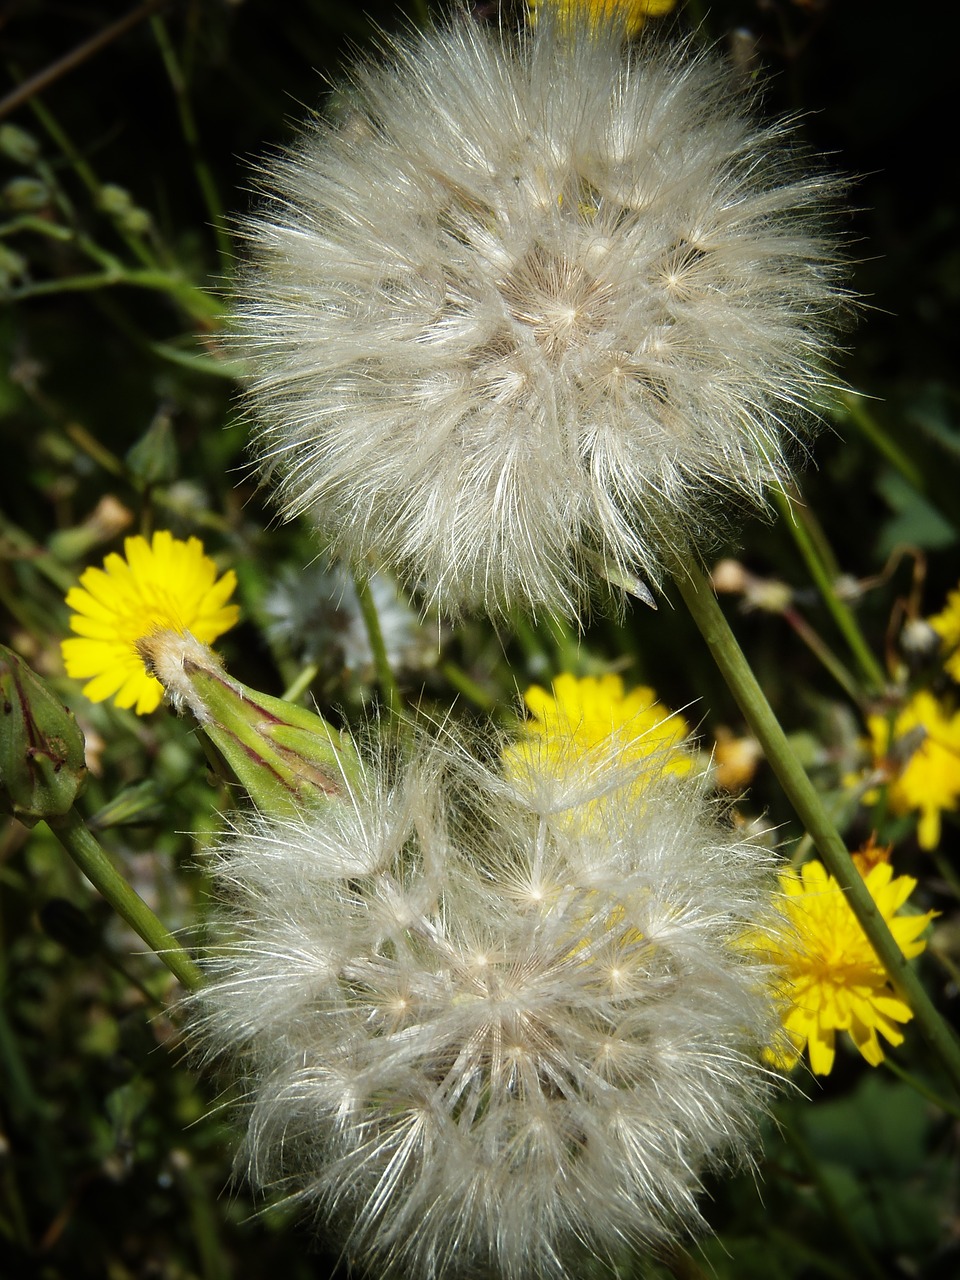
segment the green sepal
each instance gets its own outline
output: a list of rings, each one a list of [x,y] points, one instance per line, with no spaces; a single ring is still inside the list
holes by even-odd
[[[217,654],[191,637],[164,631],[142,640],[138,647],[149,669],[164,685],[174,706],[188,705],[204,733],[262,813],[288,817],[320,802],[342,799],[359,776],[361,764],[352,741],[314,713],[282,699],[253,690],[227,675]]]

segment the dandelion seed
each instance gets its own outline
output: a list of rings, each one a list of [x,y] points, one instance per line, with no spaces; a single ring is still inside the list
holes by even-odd
[[[759,950],[783,972],[784,1026],[793,1048],[776,1056],[779,1065],[791,1067],[806,1047],[814,1074],[828,1075],[834,1066],[836,1034],[845,1031],[868,1063],[876,1067],[885,1057],[878,1036],[896,1047],[905,1039],[898,1026],[914,1017],[908,1005],[895,994],[888,977],[840,887],[819,861],[804,863],[799,872],[780,875],[784,896],[780,909],[790,926],[773,945],[768,938],[758,943]],[[918,883],[908,876],[894,877],[890,862],[868,860],[864,865],[864,880],[873,900],[907,959],[922,953],[927,943],[919,939],[936,913],[897,916]]]
[[[163,687],[145,668],[135,643],[156,631],[167,630],[190,634],[207,645],[236,624],[240,608],[227,603],[237,584],[232,569],[218,579],[215,562],[206,555],[200,539],[178,540],[168,531],[156,531],[149,543],[141,535],[124,539],[125,558],[113,552],[104,561],[103,568],[89,567],[65,599],[74,612],[69,624],[76,637],[63,640],[61,647],[68,676],[87,680],[83,693],[95,703],[112,697],[117,706],[145,714],[156,709],[163,697]]]
[[[285,823],[252,821],[224,839],[217,869],[232,908],[219,919],[222,941],[200,1000],[199,1033],[209,1052],[235,1056],[251,1107],[242,1161],[256,1185],[277,1185],[330,1217],[346,1231],[345,1251],[383,1273],[442,1278],[493,1272],[511,1279],[583,1275],[584,1253],[611,1259],[627,1243],[655,1249],[702,1227],[695,1199],[703,1169],[748,1160],[754,1125],[775,1079],[759,1059],[777,1028],[768,967],[741,943],[745,930],[771,928],[771,871],[766,854],[715,821],[699,783],[612,750],[569,802],[591,807],[591,823],[571,823],[544,788],[504,778],[461,753],[430,745],[394,778],[374,764],[346,803]]]
[[[836,201],[837,182],[802,174],[787,126],[757,124],[752,102],[720,59],[650,42],[624,43],[613,23],[579,39],[547,16],[518,36],[485,26],[460,10],[448,27],[388,43],[383,58],[354,68],[342,119],[311,121],[288,153],[263,167],[264,204],[246,225],[250,262],[239,283],[238,342],[251,371],[248,402],[258,424],[253,448],[287,518],[306,515],[333,549],[355,563],[385,567],[453,614],[474,608],[578,611],[590,601],[602,566],[609,582],[660,581],[669,558],[708,540],[726,503],[762,505],[769,486],[784,483],[791,448],[814,424],[805,409],[831,384],[825,363],[841,299],[834,242],[820,231],[820,210]]]

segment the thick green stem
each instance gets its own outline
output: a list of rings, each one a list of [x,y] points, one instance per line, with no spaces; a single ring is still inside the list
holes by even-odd
[[[826,867],[842,887],[859,922],[898,991],[913,1010],[919,1028],[960,1092],[960,1043],[938,1013],[918,977],[908,963],[854,865],[844,841],[828,815],[814,787],[791,748],[785,734],[742,651],[704,574],[692,561],[678,567],[674,579],[719,668],[794,809],[813,841]]]
[[[48,824],[82,872],[102,895],[186,988],[196,991],[202,984],[202,974],[187,952],[116,869],[84,823],[74,807],[64,817],[48,819]]]

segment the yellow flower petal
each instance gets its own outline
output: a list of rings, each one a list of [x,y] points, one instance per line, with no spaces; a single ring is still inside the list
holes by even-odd
[[[894,1046],[904,1041],[899,1026],[913,1018],[909,1006],[897,995],[837,882],[818,861],[810,861],[794,872],[781,875],[782,897],[778,906],[789,927],[779,936],[752,937],[749,941],[779,971],[784,1027],[791,1042],[800,1050],[807,1046],[812,1072],[827,1075],[834,1063],[836,1032],[848,1033],[864,1059],[875,1067],[884,1057],[878,1035]],[[936,913],[896,916],[917,884],[911,876],[894,877],[891,865],[883,860],[870,868],[864,882],[907,957],[919,954],[927,944],[919,938]]]
[[[888,791],[891,810],[898,814],[919,811],[918,841],[924,849],[933,849],[939,844],[942,812],[955,810],[960,804],[960,715],[927,691],[921,691],[914,695],[893,719],[877,715],[868,717],[867,726],[876,765],[890,776]]]
[[[551,693],[536,684],[528,689],[523,698],[532,718],[522,725],[522,738],[504,751],[504,763],[513,777],[537,775],[558,777],[609,753],[611,745],[620,749],[624,763],[659,756],[666,771],[686,775],[694,766],[694,757],[684,746],[690,731],[684,718],[660,706],[652,689],[643,685],[626,692],[621,678],[616,674],[578,678],[566,672],[554,680]]]

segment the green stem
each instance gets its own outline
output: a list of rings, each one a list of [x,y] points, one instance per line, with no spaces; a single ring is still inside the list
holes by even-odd
[[[221,265],[224,270],[228,269],[232,260],[232,250],[225,214],[213,176],[203,154],[195,118],[190,104],[186,81],[162,17],[156,15],[151,18],[151,24],[176,100],[181,127],[192,161],[197,182],[212,223]]]
[[[918,492],[923,494],[925,486],[921,469],[907,455],[865,407],[863,397],[854,392],[849,392],[841,397],[843,405],[850,419],[873,446],[907,481]]]
[[[852,675],[815,630],[794,607],[788,606],[781,614],[795,632],[856,705],[863,705],[863,696]]]
[[[470,702],[484,712],[488,713],[494,711],[497,705],[496,699],[456,664],[449,660],[443,662],[440,669],[445,677],[456,690]]]
[[[759,741],[789,801],[814,842],[824,864],[843,889],[855,915],[897,990],[914,1011],[919,1029],[960,1092],[960,1043],[937,1011],[914,970],[910,966],[851,859],[844,840],[829,817],[818,794],[792,750],[786,736],[735,637],[707,579],[691,560],[678,567],[674,579],[692,616],[755,737]]]
[[[118,264],[105,271],[79,274],[23,286],[10,292],[7,296],[9,301],[17,301],[69,292],[88,292],[116,286],[129,286],[150,289],[168,294],[178,301],[194,321],[207,323],[220,319],[225,311],[225,306],[212,296],[186,281],[159,270],[139,269],[128,269]]]
[[[382,694],[390,717],[396,724],[402,719],[403,701],[395,676],[389,662],[379,618],[367,575],[357,572],[354,576],[355,588],[362,616],[367,633]]]
[[[776,494],[778,507],[832,618],[843,636],[871,692],[880,692],[887,685],[884,672],[866,641],[855,615],[836,590],[835,573],[822,555],[812,528],[813,516],[794,499],[784,494]]]
[[[79,152],[50,111],[39,98],[34,98],[31,103],[32,109],[50,136],[59,147],[94,200],[99,208],[103,188],[90,164]],[[157,259],[140,236],[134,235],[117,226],[116,230],[132,253],[147,267],[157,267]]]
[[[885,1056],[883,1060],[883,1066],[895,1076],[912,1088],[921,1096],[946,1113],[960,1120],[960,1107],[944,1099],[923,1081],[903,1068],[889,1056]]]
[[[72,808],[65,816],[48,819],[48,825],[83,873],[101,894],[187,989],[196,991],[202,983],[202,974],[187,952],[116,869],[83,821],[76,809]]]
[[[281,701],[295,702],[310,686],[319,674],[319,666],[315,663],[310,663],[303,667],[291,684],[287,687],[281,695]]]

